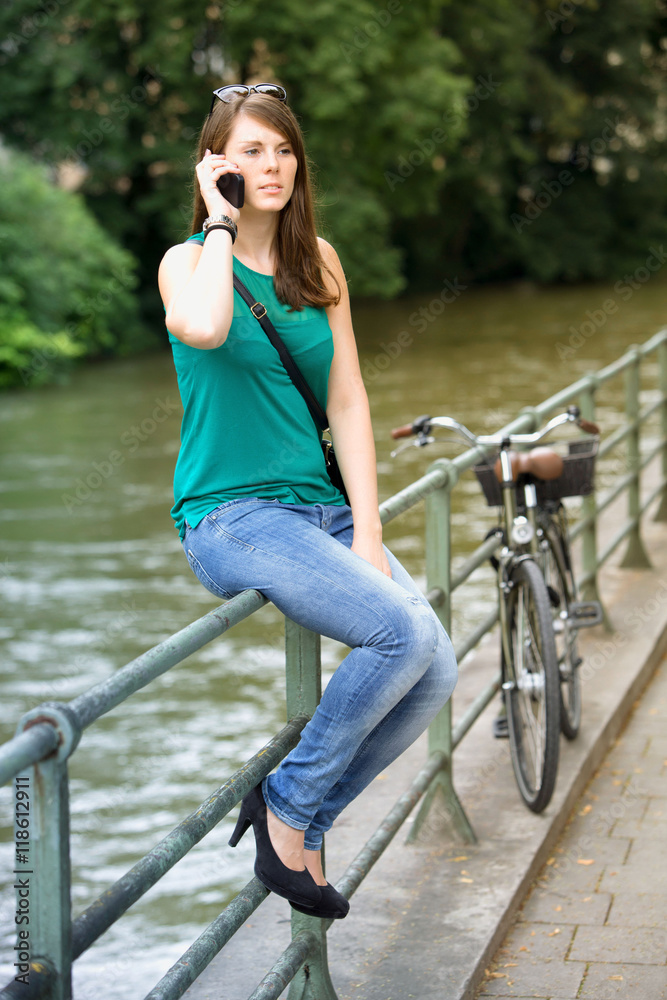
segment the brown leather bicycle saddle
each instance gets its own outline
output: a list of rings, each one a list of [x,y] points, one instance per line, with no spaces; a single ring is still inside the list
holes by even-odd
[[[546,447],[537,447],[528,452],[509,452],[514,482],[520,474],[530,474],[542,480],[551,480],[559,478],[563,471],[563,458],[551,449]],[[500,457],[499,456],[494,465],[495,474],[499,482],[502,482],[502,477]]]

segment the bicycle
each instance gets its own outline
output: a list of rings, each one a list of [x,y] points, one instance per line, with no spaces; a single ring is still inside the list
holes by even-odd
[[[471,446],[498,451],[473,467],[489,506],[499,506],[499,525],[487,533],[497,535],[498,547],[490,558],[497,576],[501,638],[501,689],[506,710],[512,765],[520,793],[527,806],[537,814],[545,809],[552,796],[557,778],[560,731],[570,740],[577,736],[581,721],[580,663],[576,642],[578,629],[600,624],[603,612],[598,601],[579,601],[571,559],[567,520],[562,497],[592,493],[595,460],[599,442],[599,428],[581,417],[578,407],[572,406],[533,434],[476,435],[453,418],[424,416],[391,432],[394,439],[415,435],[415,439],[392,451],[392,458],[408,446],[424,447],[437,441],[430,433],[435,427],[453,430]],[[568,442],[566,455],[545,447],[519,452],[511,448],[533,446],[564,423],[575,423],[587,438]]]

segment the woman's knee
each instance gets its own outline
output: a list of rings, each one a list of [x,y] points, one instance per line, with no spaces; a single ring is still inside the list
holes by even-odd
[[[441,626],[431,608],[416,597],[406,593],[403,602],[392,608],[392,612],[388,617],[388,627],[393,655],[403,659],[414,667],[422,664],[422,669],[426,669],[433,659],[440,641]]]
[[[442,704],[449,700],[458,680],[458,666],[452,642],[442,626],[437,649],[433,659],[432,666],[437,671],[439,691],[439,697]]]

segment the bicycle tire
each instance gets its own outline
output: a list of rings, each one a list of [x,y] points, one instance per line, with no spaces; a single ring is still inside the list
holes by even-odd
[[[504,692],[506,703],[512,764],[519,791],[526,805],[535,813],[542,812],[550,801],[555,787],[558,767],[560,731],[560,684],[551,605],[546,584],[538,566],[531,558],[517,564],[510,572],[511,588],[507,596],[507,616],[510,663],[503,658]]]
[[[581,720],[581,685],[579,669],[580,659],[577,649],[577,631],[566,626],[561,616],[569,617],[570,604],[578,598],[570,559],[566,521],[563,525],[564,515],[561,509],[559,521],[549,517],[544,529],[548,547],[545,553],[544,575],[549,591],[552,604],[560,683],[560,705],[561,731],[568,740],[574,740],[579,732]]]

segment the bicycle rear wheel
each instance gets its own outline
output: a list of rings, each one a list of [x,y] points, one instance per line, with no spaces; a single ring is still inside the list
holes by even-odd
[[[570,605],[577,600],[575,582],[571,566],[566,523],[561,509],[559,519],[549,517],[544,526],[545,537],[549,547],[545,550],[544,574],[551,601],[560,680],[561,731],[571,741],[578,735],[581,719],[581,689],[579,667],[581,660],[577,648],[577,632],[571,625]]]
[[[553,794],[558,768],[560,725],[559,671],[550,599],[546,584],[538,566],[531,560],[524,560],[513,568],[510,575],[511,589],[507,597],[509,663],[503,655],[504,694],[506,703],[512,764],[521,796],[532,811],[539,813],[547,806]]]

